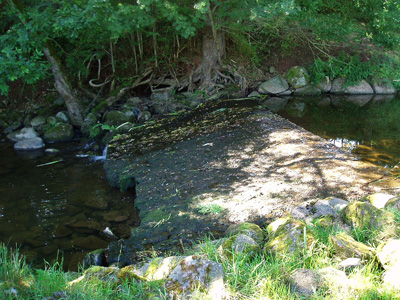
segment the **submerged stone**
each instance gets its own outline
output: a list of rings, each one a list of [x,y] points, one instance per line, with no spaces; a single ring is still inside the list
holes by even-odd
[[[17,150],[25,151],[36,150],[41,149],[45,147],[43,140],[39,137],[31,139],[29,139],[20,141],[15,144],[14,145],[14,149]]]

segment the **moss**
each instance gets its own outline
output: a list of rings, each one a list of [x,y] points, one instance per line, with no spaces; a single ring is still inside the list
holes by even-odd
[[[157,222],[168,219],[171,215],[165,212],[166,209],[164,207],[160,207],[160,208],[150,211],[142,218],[142,223]]]
[[[335,220],[336,219],[332,216],[326,216],[319,218],[315,220],[314,225],[324,227],[329,227],[333,225]]]
[[[117,275],[118,280],[125,282],[135,280],[141,282],[148,280],[146,278],[135,273],[136,268],[132,265],[131,265],[121,269],[121,270]]]
[[[373,259],[376,253],[373,249],[362,243],[355,241],[352,237],[345,233],[341,233],[334,236],[329,237],[330,242],[334,247],[336,251],[337,256],[344,258],[356,257],[366,259]]]
[[[108,106],[107,101],[103,101],[99,103],[96,107],[92,109],[91,113],[97,113],[101,111]]]
[[[375,207],[371,204],[366,202],[353,202],[344,209],[343,212],[344,220],[350,225],[360,228],[366,228],[371,230],[384,229],[395,226],[395,218],[393,213],[381,210]]]
[[[250,237],[259,244],[263,243],[264,237],[264,233],[262,229],[256,224],[248,222],[246,222],[238,225],[230,226],[227,231],[227,234],[232,235],[236,235],[241,234],[246,235]]]
[[[246,241],[243,241],[238,244],[237,242],[238,238],[241,235],[234,235],[227,239],[219,248],[219,250],[223,256],[230,260],[232,260],[233,256],[233,254],[239,254],[239,253],[245,256],[250,255],[248,256],[252,256],[259,252],[260,248],[257,244],[253,244]]]

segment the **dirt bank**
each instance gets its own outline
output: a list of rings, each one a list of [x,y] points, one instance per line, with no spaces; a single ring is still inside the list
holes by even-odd
[[[205,114],[194,121],[197,125],[207,129],[196,132],[197,136],[186,136],[176,142],[169,136],[169,143],[162,149],[150,150],[142,154],[133,153],[141,145],[131,136],[124,136],[111,144],[108,165],[122,159],[139,183],[137,189],[136,207],[140,210],[141,225],[133,230],[131,239],[111,243],[109,249],[110,262],[118,260],[129,262],[136,259],[139,254],[153,249],[164,251],[177,246],[182,247],[204,234],[212,233],[217,236],[231,223],[250,221],[260,223],[291,212],[292,208],[308,200],[319,199],[329,196],[336,196],[351,200],[382,189],[372,182],[382,178],[384,170],[360,161],[353,156],[330,144],[325,140],[272,113],[251,108],[232,107]],[[208,118],[212,118],[217,124],[209,125]],[[151,146],[156,144],[153,138]]]

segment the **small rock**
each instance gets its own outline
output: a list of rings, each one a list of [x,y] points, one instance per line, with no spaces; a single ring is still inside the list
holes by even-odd
[[[289,279],[291,289],[296,293],[302,296],[307,297],[311,297],[321,286],[321,281],[318,275],[315,271],[307,269],[296,269],[291,275]]]
[[[31,120],[31,126],[35,129],[41,129],[47,122],[46,118],[43,116],[37,116]]]
[[[233,259],[234,255],[253,256],[260,251],[260,246],[250,237],[246,235],[240,234],[232,236],[225,241],[219,248],[219,252],[225,257],[229,259]]]
[[[348,258],[339,263],[338,267],[340,271],[341,270],[347,272],[345,273],[349,273],[352,271],[357,268],[361,268],[362,266],[361,259],[359,258],[351,257],[353,258]]]
[[[15,142],[21,141],[29,139],[33,139],[39,137],[39,134],[31,127],[25,127],[18,131],[10,133],[6,137]]]
[[[70,120],[67,112],[61,111],[56,114],[56,118],[61,122],[65,123],[69,123]]]

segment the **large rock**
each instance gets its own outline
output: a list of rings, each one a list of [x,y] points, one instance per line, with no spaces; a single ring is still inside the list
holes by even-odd
[[[366,228],[371,230],[386,229],[395,225],[394,217],[393,213],[381,210],[377,208],[370,203],[357,201],[350,204],[343,210],[343,215],[345,222],[354,227],[362,228]]]
[[[368,195],[361,199],[361,201],[366,201],[368,202],[377,208],[380,209],[384,208],[387,202],[391,199],[395,197],[395,196],[389,194],[379,193],[373,193],[375,194]]]
[[[20,141],[15,144],[14,145],[14,149],[17,150],[25,151],[32,150],[36,150],[44,148],[44,146],[45,146],[43,141],[40,137],[36,137],[36,138],[24,140]]]
[[[142,269],[144,272],[143,277],[147,280],[157,280],[166,279],[177,265],[186,257],[180,256],[172,256],[166,258],[160,257],[156,258],[149,263],[143,266]]]
[[[286,91],[289,87],[289,85],[285,79],[285,78],[280,75],[278,75],[263,83],[259,86],[258,91],[259,93],[264,94],[278,94]]]
[[[13,132],[7,135],[7,139],[8,138],[14,142],[16,142],[24,140],[37,138],[40,135],[31,127],[25,127],[20,130]]]
[[[317,87],[312,85],[306,85],[306,86],[299,88],[296,89],[293,93],[294,96],[316,96],[322,94],[322,90]]]
[[[389,287],[387,288],[393,289],[397,291],[400,291],[400,263],[398,263],[389,270],[386,271],[383,276],[382,279],[384,286]]]
[[[70,141],[72,140],[74,136],[74,132],[73,127],[71,124],[61,123],[57,123],[56,125],[50,128],[46,131],[45,132],[43,137],[45,141],[50,142],[65,142]]]
[[[257,243],[261,245],[264,239],[264,232],[258,225],[253,223],[246,222],[244,223],[238,224],[234,224],[228,227],[228,228],[225,233],[225,234],[229,236],[233,235],[242,234],[250,237]]]
[[[240,234],[232,236],[225,241],[219,248],[220,253],[226,258],[231,259],[239,256],[243,256],[251,257],[260,252],[260,246],[250,237],[246,235]]]
[[[310,77],[307,71],[304,67],[296,66],[288,70],[287,75],[286,73],[286,78],[288,82],[294,89],[298,89],[307,85]]]
[[[199,299],[208,299],[219,300],[224,298],[225,292],[223,277],[223,267],[221,264],[196,256],[189,256],[180,262],[170,274],[165,285],[171,297],[175,299],[191,299],[196,297]]]
[[[388,80],[378,78],[374,77],[372,80],[371,84],[373,89],[376,94],[395,94],[396,92],[396,91],[392,83]]]
[[[305,229],[305,223],[301,221],[288,217],[286,218],[281,218],[273,222],[267,226],[268,239],[269,241],[265,244],[264,249],[265,252],[270,253],[281,256],[288,254],[297,252],[304,251],[305,247],[310,248],[313,243],[315,243],[315,239],[311,232]],[[304,234],[305,236],[305,242],[304,239]]]
[[[332,87],[330,91],[333,94],[347,94],[354,95],[367,94],[371,94],[375,93],[371,86],[367,81],[363,80],[362,80],[357,84],[349,86],[346,86],[346,79],[342,78],[338,78],[333,80]]]
[[[322,92],[323,93],[329,93],[332,87],[332,81],[326,76],[325,78],[320,81],[317,85],[317,86]]]
[[[104,123],[109,125],[112,126],[117,126],[130,121],[129,117],[126,116],[124,112],[123,112],[115,110],[107,112],[104,118]]]
[[[337,256],[345,259],[354,257],[358,258],[367,259],[373,259],[376,253],[372,248],[362,243],[355,241],[352,237],[345,233],[340,233],[336,235],[329,237],[330,242],[334,247],[336,251]]]
[[[396,265],[400,265],[400,239],[393,239],[379,245],[377,249],[377,256],[380,262],[384,268],[388,270],[392,268]]]
[[[47,122],[46,117],[42,116],[35,116],[31,121],[31,126],[35,129],[42,129],[43,127]]]

